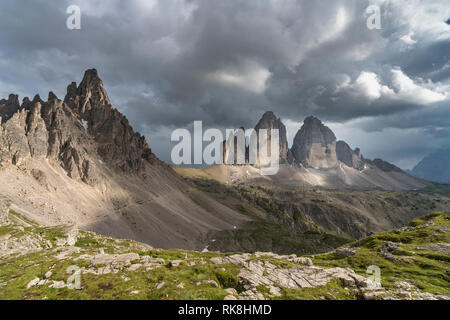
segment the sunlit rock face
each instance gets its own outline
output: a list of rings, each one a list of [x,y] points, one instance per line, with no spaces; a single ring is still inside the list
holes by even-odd
[[[300,130],[296,134],[291,151],[296,163],[307,167],[320,168],[330,168],[335,167],[339,164],[336,151],[336,138],[333,132],[318,119],[312,116],[304,119],[304,123]]]

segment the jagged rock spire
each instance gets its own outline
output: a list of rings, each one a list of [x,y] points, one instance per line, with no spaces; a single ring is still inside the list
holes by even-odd
[[[17,95],[10,95],[8,100],[0,100],[0,118],[3,125],[3,138],[0,130],[0,158],[17,165],[29,157],[36,158],[45,157],[56,160],[68,173],[70,177],[80,179],[89,183],[96,180],[96,158],[100,158],[103,164],[110,169],[119,169],[125,172],[138,174],[144,171],[147,163],[157,164],[161,163],[152,152],[143,136],[133,130],[127,119],[116,109],[112,107],[102,81],[94,68],[85,72],[83,79],[77,88],[75,81],[67,87],[67,94],[63,103],[53,92],[49,93],[47,102],[42,101],[39,95],[35,96],[31,102],[27,97],[20,108]],[[8,148],[2,148],[3,141],[8,141]]]
[[[5,99],[0,100],[0,113],[1,123],[3,123],[13,116],[13,115],[20,107],[18,95],[10,94],[7,100]]]
[[[95,106],[111,105],[108,95],[103,86],[103,82],[100,78],[96,69],[87,69],[79,86],[77,87],[75,82],[72,82],[67,88],[67,93],[64,100],[72,109],[77,110],[81,115],[92,109]]]
[[[86,99],[91,99],[93,102],[98,103],[105,105],[109,105],[111,104],[106,91],[103,86],[103,82],[100,78],[96,69],[90,69],[85,72],[83,79],[78,88],[78,95]]]
[[[279,129],[279,141],[280,147],[279,151],[280,155],[280,163],[288,163],[292,162],[292,156],[288,146],[286,128],[279,117],[278,119],[275,114],[271,111],[266,111],[255,127],[256,132],[258,133],[260,129],[267,129],[268,137],[268,149],[270,153],[270,149],[269,147],[271,142],[270,129]]]
[[[50,91],[48,95],[48,99],[46,100],[51,101],[59,98],[51,91]]]

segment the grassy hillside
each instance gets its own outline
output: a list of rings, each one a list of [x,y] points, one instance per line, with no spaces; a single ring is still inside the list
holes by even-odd
[[[405,281],[415,286],[419,289],[430,293],[450,295],[450,212],[431,213],[424,217],[413,220],[408,227],[376,234],[349,245],[346,247],[356,249],[356,253],[348,257],[341,256],[335,252],[315,256],[313,260],[316,265],[327,267],[349,267],[360,273],[365,272],[367,266],[374,265],[380,267],[383,288],[392,288],[395,282]]]
[[[442,299],[450,295],[450,259],[449,244],[450,212],[435,213],[413,221],[410,227],[376,234],[347,246],[345,250],[355,253],[346,257],[334,252],[310,257],[315,266],[311,266],[311,260],[293,255],[285,256],[269,253],[244,254],[154,249],[146,245],[132,241],[115,239],[66,227],[40,227],[15,212],[9,212],[10,223],[0,227],[0,299],[220,299],[329,299],[436,298]],[[382,289],[374,290],[367,288],[366,271],[369,265],[380,266]],[[75,280],[74,272],[80,272],[80,287],[72,289],[70,279]],[[405,282],[412,287],[404,290]],[[387,242],[390,248],[385,250]]]

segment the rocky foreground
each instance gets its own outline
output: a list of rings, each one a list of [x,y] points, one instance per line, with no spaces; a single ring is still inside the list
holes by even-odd
[[[115,239],[84,231],[69,226],[51,227],[41,227],[21,214],[4,206],[0,212],[0,299],[224,299],[228,300],[247,299],[449,299],[450,293],[449,269],[450,253],[449,226],[450,212],[432,214],[422,219],[417,219],[403,229],[377,234],[327,254],[305,257],[293,255],[280,255],[268,252],[244,253],[226,253],[155,249],[147,245],[132,241]]]

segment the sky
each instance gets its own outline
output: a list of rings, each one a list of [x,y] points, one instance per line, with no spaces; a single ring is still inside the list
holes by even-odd
[[[315,115],[332,129],[339,140],[345,140],[352,148],[359,147],[366,158],[381,158],[406,169],[411,168],[431,151],[450,146],[450,7],[447,0],[335,0],[331,1],[289,0],[108,0],[37,0],[31,1],[1,0],[0,5],[0,99],[11,93],[32,97],[37,93],[46,98],[50,90],[63,99],[68,83],[81,81],[84,71],[89,68],[97,68],[114,106],[126,115],[135,129],[145,135],[152,149],[162,160],[170,162],[171,132],[178,128],[191,128],[195,120],[202,120],[204,128],[253,128],[265,111],[272,110],[287,125],[289,146],[306,116]],[[81,11],[80,29],[67,29],[67,7],[77,5]],[[380,9],[380,29],[367,27],[373,13],[366,8],[374,5]]]

